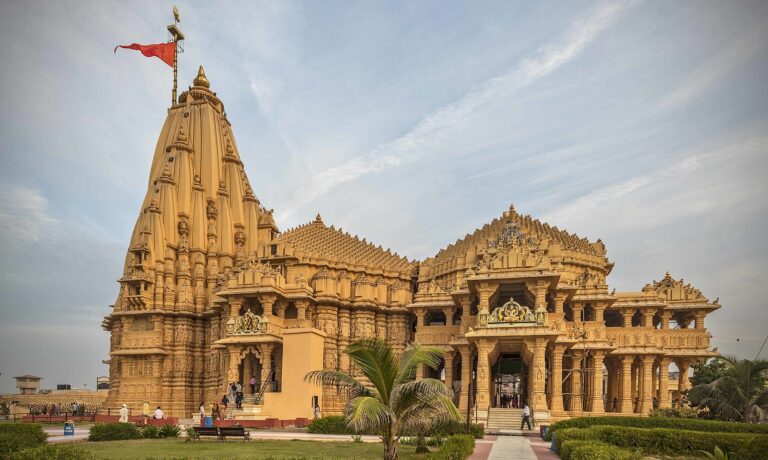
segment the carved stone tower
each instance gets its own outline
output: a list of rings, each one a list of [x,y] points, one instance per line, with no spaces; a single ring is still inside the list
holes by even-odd
[[[213,91],[201,65],[193,84],[169,110],[155,149],[146,194],[129,244],[119,291],[112,313],[105,318],[103,327],[111,332],[110,363],[111,387],[106,407],[116,407],[125,402],[137,410],[145,400],[175,414],[190,413],[196,408],[207,389],[218,385],[217,363],[212,363],[210,314],[208,307],[217,279],[229,271],[234,264],[258,253],[259,249],[268,244],[277,231],[271,212],[264,209],[254,195],[244,170],[233,134],[222,103]]]

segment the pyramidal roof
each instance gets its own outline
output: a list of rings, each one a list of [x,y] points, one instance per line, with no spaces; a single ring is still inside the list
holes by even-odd
[[[289,244],[296,248],[336,262],[358,265],[374,269],[381,269],[399,272],[409,277],[415,264],[389,250],[360,239],[332,226],[327,227],[318,213],[316,220],[281,233],[274,242]]]
[[[529,215],[519,215],[511,205],[509,210],[503,213],[501,217],[493,220],[438,252],[434,258],[436,264],[442,263],[463,255],[470,249],[474,249],[479,245],[486,245],[489,239],[498,241],[507,238],[525,239],[527,244],[537,245],[546,240],[559,245],[564,249],[592,256],[604,256],[605,250],[601,240],[593,243],[586,239],[533,218]]]
[[[210,89],[210,84],[201,65],[193,86],[179,96],[179,102],[170,108],[159,136],[154,152],[147,190],[131,239],[130,249],[142,248],[150,253],[147,265],[165,261],[167,248],[177,249],[184,246],[191,252],[212,250],[224,255],[234,255],[239,240],[246,256],[257,252],[259,225],[274,226],[274,222],[254,195],[241,161],[239,151],[222,103]],[[130,256],[125,262],[128,268]]]

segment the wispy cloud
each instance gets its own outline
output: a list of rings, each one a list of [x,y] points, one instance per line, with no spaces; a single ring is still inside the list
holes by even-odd
[[[289,206],[284,207],[279,219],[289,219],[294,212],[337,186],[363,176],[393,168],[433,152],[446,136],[459,129],[472,117],[497,100],[505,97],[539,80],[580,55],[584,50],[602,31],[613,23],[632,3],[611,2],[603,4],[587,18],[574,22],[562,35],[537,49],[535,53],[523,59],[509,72],[480,84],[459,100],[435,111],[428,115],[406,134],[392,141],[379,146],[366,154],[314,175]]]
[[[3,245],[21,241],[37,241],[43,236],[52,232],[54,228],[59,226],[59,221],[49,214],[48,201],[39,189],[9,184],[0,184],[0,239]]]

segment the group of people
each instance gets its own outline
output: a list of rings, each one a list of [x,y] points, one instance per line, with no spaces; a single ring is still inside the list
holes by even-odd
[[[154,419],[159,420],[165,419],[164,413],[160,406],[157,406],[153,413],[150,414],[150,407],[148,402],[144,401],[142,409],[142,417],[145,425],[147,424],[147,420],[150,416]],[[127,404],[123,403],[119,411],[119,423],[129,423],[129,410]]]
[[[511,394],[513,395],[501,394],[500,397],[500,407],[505,408],[520,408],[520,404],[521,400],[519,394]]]

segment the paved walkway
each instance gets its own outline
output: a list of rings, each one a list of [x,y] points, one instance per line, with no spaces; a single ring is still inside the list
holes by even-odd
[[[538,437],[530,436],[498,436],[488,435],[482,440],[476,440],[475,449],[469,460],[559,460],[558,456],[549,451],[549,444]]]

